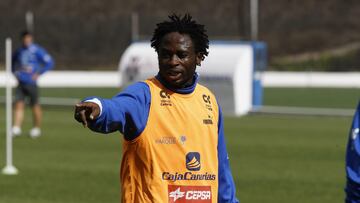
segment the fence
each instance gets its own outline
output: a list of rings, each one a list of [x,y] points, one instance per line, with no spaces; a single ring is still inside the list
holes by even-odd
[[[184,11],[191,13],[199,22],[205,25],[211,40],[250,40],[250,0],[228,0],[219,2],[214,0],[196,0],[189,4],[185,4],[181,1],[154,1],[135,0],[130,2],[126,1],[109,0],[105,2],[91,0],[86,3],[79,1],[23,1],[3,0],[0,4],[0,41],[6,37],[11,37],[16,41],[19,32],[25,28],[25,12],[30,9],[34,14],[36,40],[54,55],[58,69],[81,70],[116,70],[119,58],[124,50],[131,42],[131,12],[137,12],[139,19],[139,38],[149,40],[157,23],[164,20],[168,14],[175,12],[184,13]],[[269,48],[270,64],[274,58],[289,55],[330,49],[347,44],[360,41],[360,25],[356,17],[360,9],[360,4],[356,1],[349,1],[345,3],[340,0],[316,1],[311,0],[297,1],[279,0],[275,2],[269,1],[259,1],[258,32],[258,39],[267,43]],[[4,50],[0,48],[0,64],[3,63],[2,58]],[[358,59],[354,64],[360,67]],[[309,68],[316,71],[316,67]]]

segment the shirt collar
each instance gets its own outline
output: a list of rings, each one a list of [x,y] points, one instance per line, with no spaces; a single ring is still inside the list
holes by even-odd
[[[168,89],[174,92],[181,94],[188,94],[192,93],[195,89],[198,81],[198,75],[196,72],[193,77],[194,77],[193,84],[192,84],[189,86],[182,88],[173,88],[168,85],[164,79],[163,80],[159,73],[155,76],[156,79],[160,81],[160,83],[166,87]]]

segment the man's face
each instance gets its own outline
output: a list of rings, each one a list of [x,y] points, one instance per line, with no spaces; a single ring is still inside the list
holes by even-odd
[[[33,40],[33,39],[32,35],[28,34],[24,36],[23,36],[22,40],[23,46],[28,47],[32,44]]]
[[[181,88],[192,84],[194,74],[196,69],[196,65],[199,65],[201,61],[200,55],[199,53],[195,53],[195,49],[192,40],[190,36],[186,34],[181,34],[177,32],[172,32],[165,35],[162,39],[159,46],[158,53],[159,68],[159,72],[163,79],[172,87],[177,88]]]

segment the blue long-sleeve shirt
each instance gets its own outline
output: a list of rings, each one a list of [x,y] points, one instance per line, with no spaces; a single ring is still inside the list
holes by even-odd
[[[33,80],[33,76],[36,74],[40,75],[53,68],[54,66],[54,61],[51,56],[47,53],[45,49],[44,49],[38,45],[33,43],[27,47],[23,46],[19,48],[13,53],[12,60],[12,71],[19,82],[25,84],[36,84],[36,80]]]
[[[128,87],[122,92],[111,99],[107,99],[97,98],[101,106],[101,113],[95,122],[91,123],[89,127],[94,131],[104,133],[109,133],[119,131],[123,134],[126,140],[131,140],[140,135],[145,128],[148,118],[151,102],[151,96],[149,86],[143,82],[138,82]],[[226,148],[226,144],[224,134],[223,119],[220,105],[219,108],[218,139],[218,175],[219,179],[218,186],[218,203],[235,203],[240,202],[236,199],[235,192],[235,186],[230,168],[229,160]],[[197,73],[194,77],[194,83],[188,87],[180,89],[174,89],[168,86],[164,80],[158,75],[156,77],[163,85],[172,91],[182,94],[189,94],[194,91],[198,80],[198,76]],[[90,100],[95,97],[90,97],[85,100]]]
[[[360,203],[360,137],[359,139],[360,133],[360,101],[359,103],[356,112],[354,116],[352,125],[350,131],[347,148],[346,155],[346,177],[347,179],[345,191],[346,193],[346,198],[345,203]]]

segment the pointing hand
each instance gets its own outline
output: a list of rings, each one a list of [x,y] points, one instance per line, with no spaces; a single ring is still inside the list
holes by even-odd
[[[100,112],[100,108],[96,103],[90,102],[82,102],[75,105],[74,119],[81,123],[82,123],[84,127],[88,127],[88,123],[94,120],[99,116]]]

